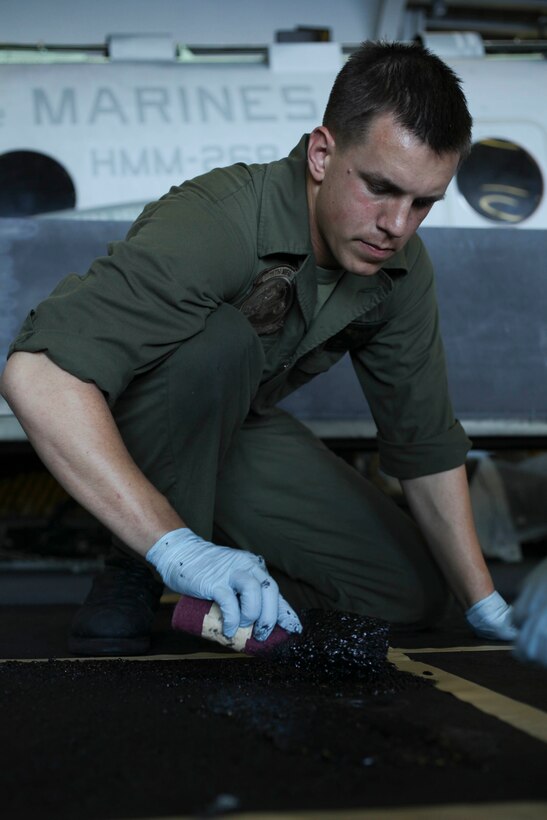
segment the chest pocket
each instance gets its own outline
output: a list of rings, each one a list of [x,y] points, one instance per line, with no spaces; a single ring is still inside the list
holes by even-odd
[[[295,299],[295,279],[296,269],[289,265],[280,265],[262,272],[254,282],[250,293],[238,307],[259,336],[274,334],[282,328]]]
[[[358,321],[353,321],[326,342],[324,346],[324,351],[339,352],[351,351],[366,345],[386,323],[384,322],[374,322],[374,323]]]

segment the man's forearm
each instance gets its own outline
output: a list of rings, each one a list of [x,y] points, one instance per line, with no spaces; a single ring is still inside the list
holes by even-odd
[[[438,564],[461,605],[467,609],[493,592],[494,586],[483,556],[476,532],[472,511],[465,466],[452,470],[401,482],[410,508]]]
[[[94,384],[85,383],[58,367],[44,354],[16,353],[9,360],[2,378],[2,392],[22,425],[31,443],[50,471],[71,495],[126,544],[143,555],[165,532],[186,526],[166,499],[145,477],[131,458],[122,440],[103,395]]]
[[[95,385],[85,383],[59,368],[42,354],[17,353],[9,360],[1,384],[2,392],[15,412],[35,449],[53,474],[70,494],[129,546],[147,558],[174,592],[217,601],[223,613],[225,635],[233,635],[239,626],[255,623],[254,636],[265,641],[277,623],[290,632],[301,631],[298,615],[282,597],[274,580],[269,576],[263,559],[246,551],[211,544],[192,532],[162,494],[149,482],[130,457],[103,396]]]

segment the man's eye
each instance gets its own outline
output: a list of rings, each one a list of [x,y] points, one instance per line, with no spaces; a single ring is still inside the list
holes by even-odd
[[[418,199],[414,201],[414,206],[419,209],[425,208],[429,207],[433,205],[433,202],[430,200],[422,199]]]
[[[367,183],[368,188],[371,193],[380,195],[386,193],[386,189],[379,185],[376,185],[371,183]]]

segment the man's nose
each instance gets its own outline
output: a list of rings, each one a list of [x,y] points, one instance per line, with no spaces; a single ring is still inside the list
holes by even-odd
[[[384,207],[380,213],[377,220],[377,224],[380,229],[394,238],[402,237],[406,232],[410,216],[411,208],[411,203],[401,198],[394,198],[384,203]]]

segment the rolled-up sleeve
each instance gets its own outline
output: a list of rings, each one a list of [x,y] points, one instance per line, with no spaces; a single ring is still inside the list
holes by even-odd
[[[108,256],[97,258],[85,276],[71,275],[62,281],[48,298],[31,311],[10,349],[10,354],[16,351],[44,352],[60,367],[83,380],[96,383],[111,405],[134,377],[154,367],[184,341],[202,330],[209,314],[223,301],[232,301],[246,285],[245,276],[252,277],[254,262],[253,244],[244,240],[244,232],[230,220],[230,209],[241,206],[241,195],[238,204],[211,202],[191,193],[167,199],[147,207],[124,241],[113,243]]]
[[[395,283],[381,328],[370,342],[352,353],[354,366],[377,426],[380,463],[386,473],[404,479],[441,472],[462,465],[471,444],[459,422],[455,419],[449,394],[444,351],[440,331],[433,270],[429,257],[421,241],[416,238],[408,248],[409,269],[407,275]]]

